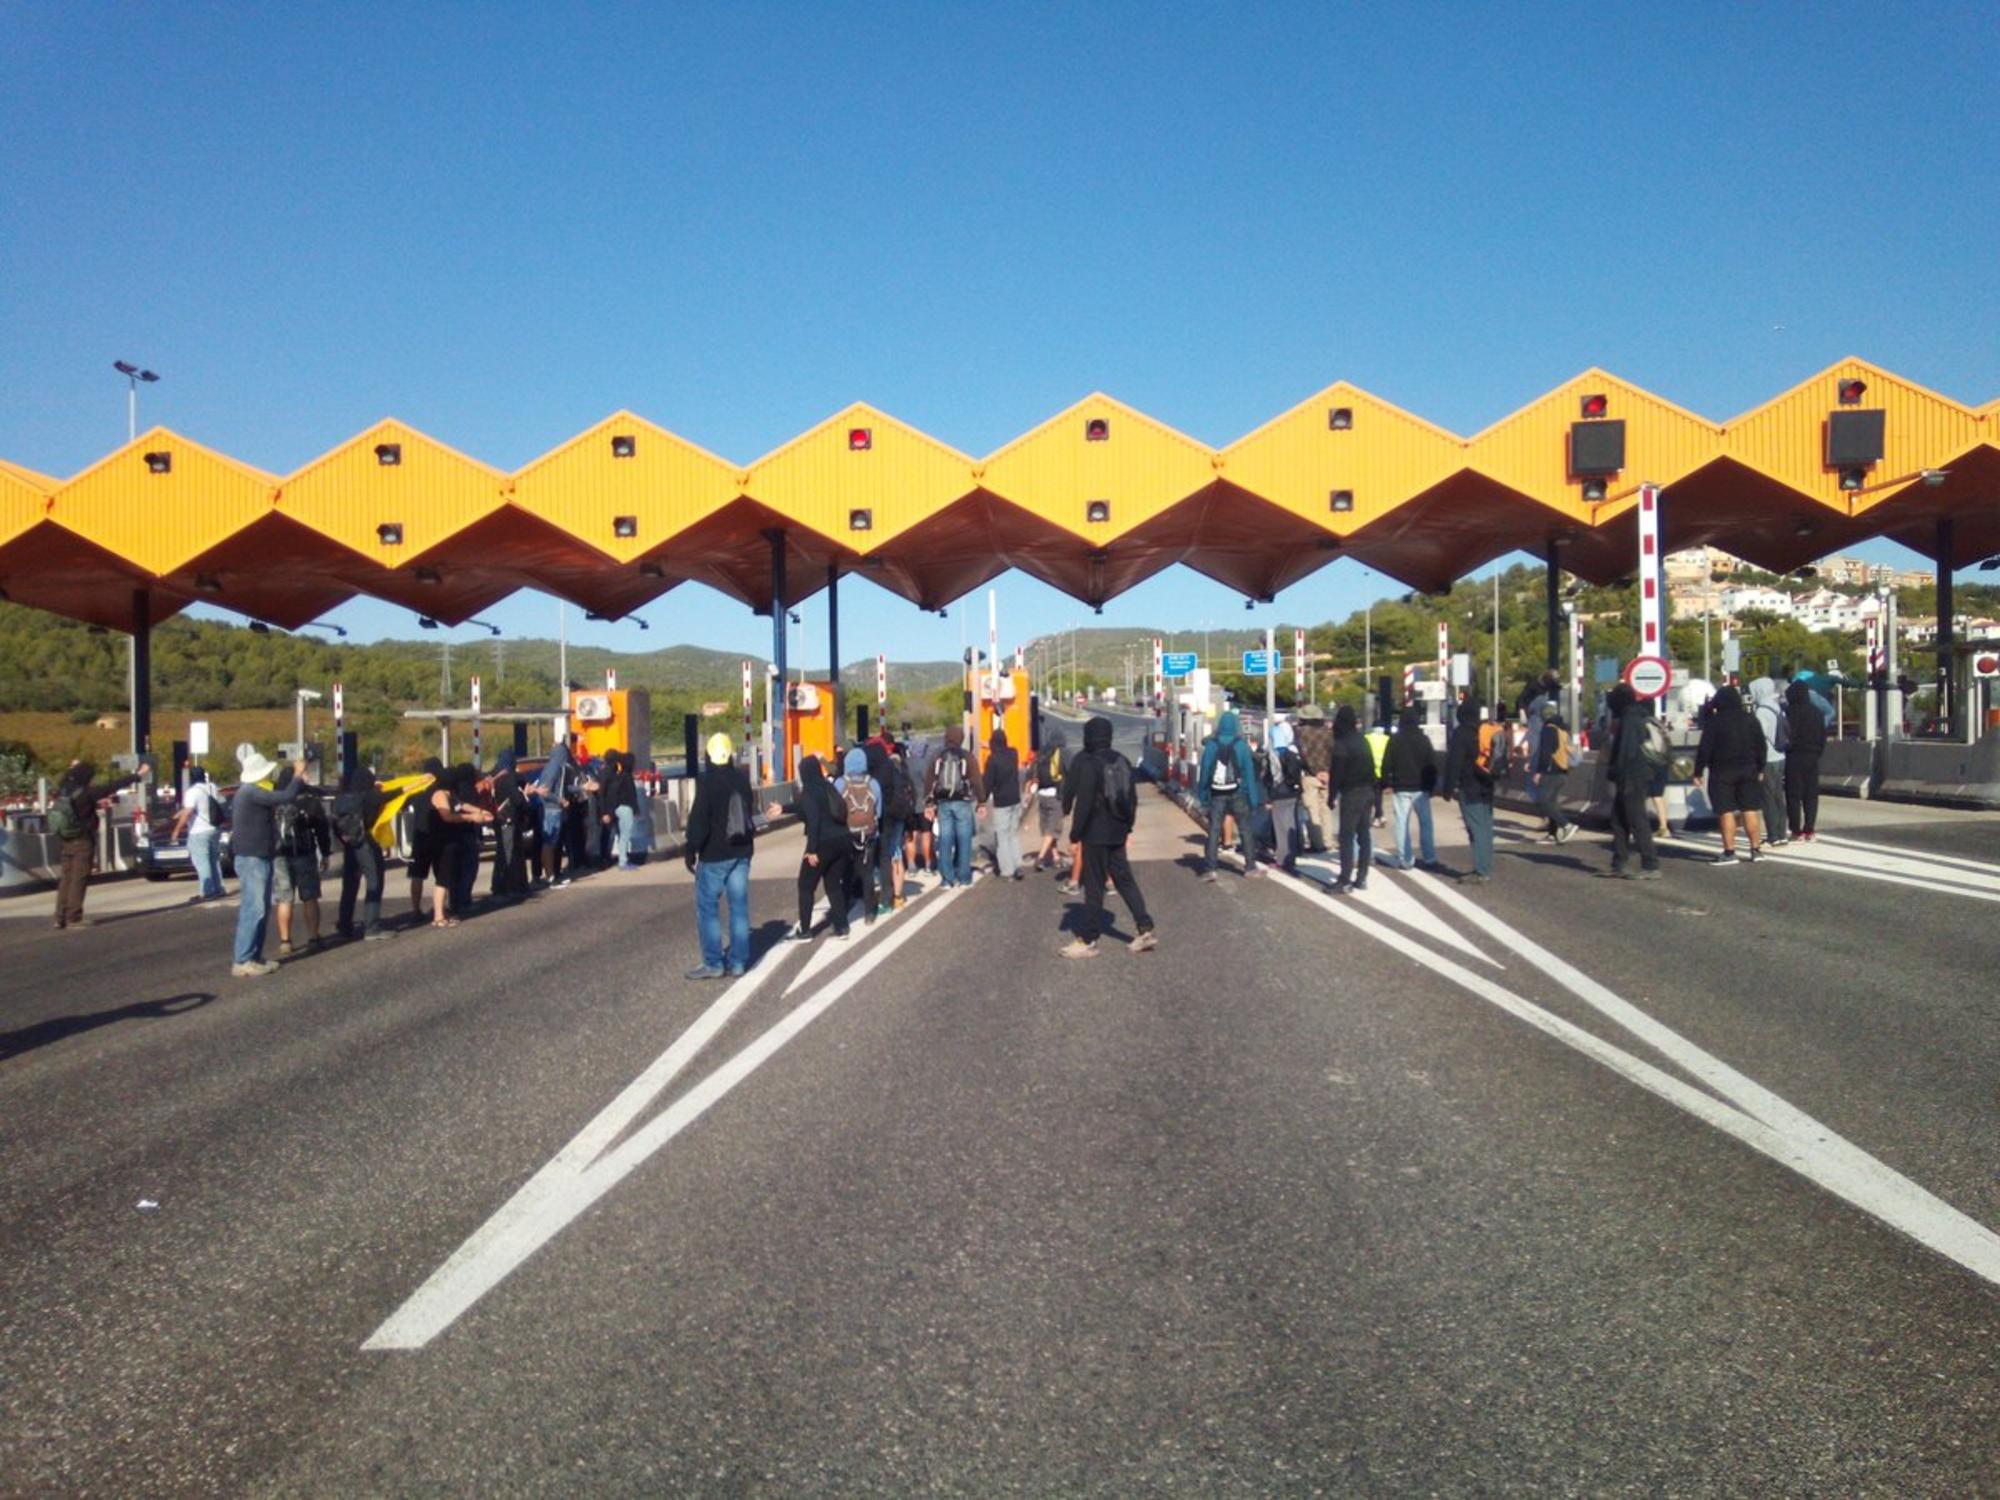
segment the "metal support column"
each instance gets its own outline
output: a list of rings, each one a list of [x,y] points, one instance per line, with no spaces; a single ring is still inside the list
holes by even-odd
[[[1552,671],[1561,671],[1565,636],[1562,606],[1561,573],[1558,563],[1558,547],[1552,538],[1547,546],[1545,576],[1546,644],[1546,667]]]
[[[785,534],[780,528],[765,533],[771,548],[772,609],[774,639],[772,660],[775,668],[775,700],[773,706],[772,740],[775,753],[775,762],[772,774],[781,781],[790,779],[790,758],[786,715],[787,625]]]
[[[842,665],[839,646],[838,564],[829,563],[827,570],[827,594],[829,669],[833,696],[835,733],[837,738],[845,733],[846,719],[846,703],[841,669]]]
[[[131,642],[132,664],[131,705],[131,749],[134,756],[149,752],[151,727],[151,650],[150,591],[142,588],[133,590],[132,601],[133,614]]]
[[[1936,597],[1937,601],[1936,668],[1938,725],[1941,734],[1950,735],[1959,730],[1957,706],[1954,700],[1955,652],[1953,566],[1954,527],[1950,518],[1936,521]]]

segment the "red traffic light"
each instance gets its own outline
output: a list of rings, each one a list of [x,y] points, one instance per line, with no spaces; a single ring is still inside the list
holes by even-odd
[[[864,427],[850,428],[848,434],[848,446],[851,451],[867,451],[872,449],[872,429]]]
[[[1857,378],[1850,378],[1840,381],[1838,388],[1838,400],[1841,405],[1855,405],[1859,403],[1867,390],[1866,382]]]
[[[1608,395],[1601,393],[1594,393],[1583,396],[1580,403],[1581,416],[1586,419],[1602,418],[1608,414]]]

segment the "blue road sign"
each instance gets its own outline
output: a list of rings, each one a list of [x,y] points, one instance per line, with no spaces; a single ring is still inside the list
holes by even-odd
[[[1274,651],[1270,653],[1260,650],[1245,650],[1242,659],[1242,670],[1245,675],[1260,676],[1277,673],[1283,667],[1283,653]],[[1267,667],[1267,653],[1270,659]]]
[[[1184,677],[1190,675],[1196,670],[1198,663],[1197,654],[1192,652],[1169,652],[1161,654],[1162,674],[1172,677]]]

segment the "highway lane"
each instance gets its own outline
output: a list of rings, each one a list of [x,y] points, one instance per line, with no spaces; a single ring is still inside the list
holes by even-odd
[[[226,979],[226,911],[169,911],[63,937],[0,923],[0,1487],[13,1492],[628,1492],[1235,1493],[1978,1492],[1998,1474],[2000,1288],[1414,956],[1452,963],[1599,1040],[1679,1071],[1529,956],[1539,946],[1983,1226],[2000,1224],[1991,904],[1797,864],[1715,872],[1676,854],[1653,886],[1590,879],[1601,843],[1504,843],[1495,884],[1464,894],[1496,926],[1480,926],[1427,878],[1377,876],[1353,926],[1284,881],[1196,883],[1192,824],[1150,799],[1138,849],[1163,948],[1070,966],[1053,956],[1067,904],[1046,878],[924,897],[843,951],[779,947],[717,1034],[601,1148],[612,1158],[694,1101],[707,1105],[417,1350],[361,1347],[725,992],[678,978],[695,956],[687,883],[673,871],[597,878],[459,928],[306,959],[257,984]],[[1901,847],[1980,848],[1993,819],[1877,820],[1873,808],[1850,831]],[[759,857],[755,910],[774,935],[795,859],[781,836]],[[825,996],[830,1003],[712,1102],[725,1065]]]

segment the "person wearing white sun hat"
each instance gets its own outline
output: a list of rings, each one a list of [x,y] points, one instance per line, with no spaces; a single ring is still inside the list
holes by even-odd
[[[277,970],[277,963],[264,961],[262,951],[277,844],[274,810],[296,799],[304,785],[305,761],[293,762],[293,776],[283,791],[275,791],[266,786],[279,767],[249,742],[238,745],[236,755],[240,769],[240,786],[231,803],[232,853],[241,889],[231,972],[233,977],[261,977]]]

